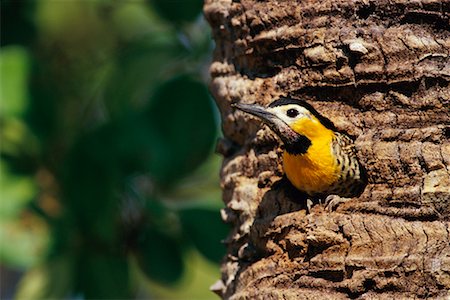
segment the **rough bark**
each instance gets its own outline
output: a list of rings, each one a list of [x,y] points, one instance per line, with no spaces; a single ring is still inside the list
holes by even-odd
[[[413,297],[445,298],[450,296],[450,61],[450,1],[434,0],[335,0],[307,1],[207,0],[204,7],[205,15],[211,26],[216,45],[211,71],[212,77],[211,89],[222,114],[224,139],[219,142],[218,151],[225,156],[221,176],[225,207],[221,215],[233,228],[227,240],[228,253],[222,265],[223,288],[218,284],[215,289],[226,299],[405,299]],[[232,109],[230,103],[237,102],[268,104],[280,95],[306,100],[338,128],[354,139],[360,161],[368,171],[369,184],[361,196],[341,205],[333,212],[324,211],[320,205],[314,206],[310,214],[306,214],[304,198],[283,179],[279,142],[272,132],[255,119]]]

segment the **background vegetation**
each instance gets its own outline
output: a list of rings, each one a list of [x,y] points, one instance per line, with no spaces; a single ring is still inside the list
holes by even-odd
[[[219,159],[211,153],[218,131],[218,116],[206,86],[212,44],[207,26],[201,16],[202,0],[107,1],[1,0],[1,38],[0,61],[1,87],[1,169],[0,246],[2,298],[33,299],[127,299],[134,298],[157,299],[215,299],[208,288],[218,277],[218,263],[225,251],[220,243],[228,229],[221,223],[218,211],[221,205],[218,178]]]

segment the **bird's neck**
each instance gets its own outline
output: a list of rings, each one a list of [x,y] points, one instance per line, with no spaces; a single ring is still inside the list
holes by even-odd
[[[318,139],[322,139],[331,140],[334,136],[334,132],[326,127],[317,119],[314,117],[311,119],[304,118],[299,120],[295,123],[291,125],[292,129],[297,133],[304,136],[310,140],[314,141]]]
[[[296,138],[289,142],[285,143],[285,149],[287,153],[294,155],[301,155],[306,154],[311,147],[317,148],[317,147],[321,148],[330,144],[334,136],[334,132],[321,124],[318,120],[314,119],[301,119],[294,124],[290,127],[298,134]]]
[[[284,142],[285,151],[290,154],[295,155],[302,155],[306,153],[311,146],[312,144],[310,139],[303,135],[297,135],[294,139],[287,141]]]
[[[307,148],[301,147],[295,149],[301,149],[302,153],[291,151],[286,145],[283,157],[283,165],[286,175],[292,184],[299,189],[311,195],[315,193],[320,193],[327,190],[333,182],[338,179],[340,170],[332,153],[331,143],[334,135],[333,131],[321,126],[310,126],[302,128],[300,135],[309,142]]]

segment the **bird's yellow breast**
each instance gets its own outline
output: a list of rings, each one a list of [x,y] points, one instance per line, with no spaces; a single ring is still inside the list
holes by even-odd
[[[336,160],[333,155],[331,143],[335,133],[316,122],[312,123],[308,122],[300,122],[292,128],[297,132],[303,134],[310,139],[311,144],[306,153],[294,155],[285,151],[283,155],[283,165],[286,175],[292,184],[298,189],[311,195],[324,192],[334,183],[339,179],[340,173],[340,169],[337,164]]]

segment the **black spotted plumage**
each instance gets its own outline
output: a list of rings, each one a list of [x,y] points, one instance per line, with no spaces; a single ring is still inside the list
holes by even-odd
[[[330,191],[327,191],[327,194],[335,194],[344,197],[355,197],[360,195],[366,184],[366,180],[365,171],[358,161],[353,141],[347,136],[338,132],[335,132],[335,136],[332,142],[331,149],[336,159],[337,166],[340,166],[342,172],[339,179],[330,187]]]

